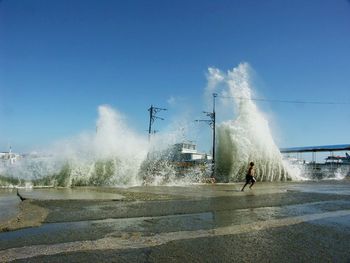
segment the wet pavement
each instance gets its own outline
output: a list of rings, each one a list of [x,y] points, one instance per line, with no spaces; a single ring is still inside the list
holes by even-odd
[[[45,216],[41,217],[40,226],[24,228],[0,233],[0,262],[31,262],[184,262],[344,262],[350,262],[350,180],[338,181],[307,182],[293,183],[258,183],[253,190],[240,191],[241,184],[142,187],[124,188],[87,188],[65,189],[45,189],[26,191],[20,190],[21,195],[29,199],[20,205],[38,207],[45,211]],[[12,229],[16,229],[16,223],[12,224]]]
[[[5,222],[9,220],[14,217],[16,217],[19,212],[19,208],[20,200],[17,196],[15,190],[11,189],[0,189],[0,224]]]
[[[83,188],[59,188],[55,189],[51,188],[35,189],[29,188],[31,189],[20,189],[19,191],[22,196],[28,199],[41,200],[120,200],[124,198],[123,196],[116,193],[101,192],[92,190],[90,188],[86,188],[82,187]]]

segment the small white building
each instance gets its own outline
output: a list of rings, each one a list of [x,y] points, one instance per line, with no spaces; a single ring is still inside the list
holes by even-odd
[[[10,148],[8,152],[0,152],[0,159],[1,161],[12,165],[13,164],[17,162],[21,157],[21,155],[16,153],[13,153],[11,147]]]
[[[175,144],[173,147],[172,151],[173,155],[171,159],[174,161],[183,162],[207,162],[212,160],[212,156],[205,153],[201,153],[197,151],[196,146],[197,145],[190,141],[188,142],[184,142]]]

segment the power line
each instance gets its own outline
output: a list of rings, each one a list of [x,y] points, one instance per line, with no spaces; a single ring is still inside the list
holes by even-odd
[[[272,102],[282,103],[297,104],[310,104],[329,105],[350,105],[350,102],[336,102],[318,101],[310,101],[292,100],[283,100],[271,99],[253,98],[249,98],[230,96],[217,96],[220,98],[234,99],[249,100],[253,101]]]

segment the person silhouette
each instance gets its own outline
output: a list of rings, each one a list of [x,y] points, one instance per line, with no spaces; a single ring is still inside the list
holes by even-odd
[[[246,176],[246,182],[242,189],[240,190],[243,191],[244,191],[244,188],[250,183],[252,184],[249,186],[250,190],[256,181],[256,179],[254,177],[254,162],[250,162],[248,170]]]

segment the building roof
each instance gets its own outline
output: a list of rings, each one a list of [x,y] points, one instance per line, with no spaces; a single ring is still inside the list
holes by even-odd
[[[343,144],[341,145],[335,145],[315,146],[298,147],[286,148],[280,148],[280,152],[283,153],[292,153],[311,152],[320,152],[339,151],[345,151],[350,150],[350,144]]]

